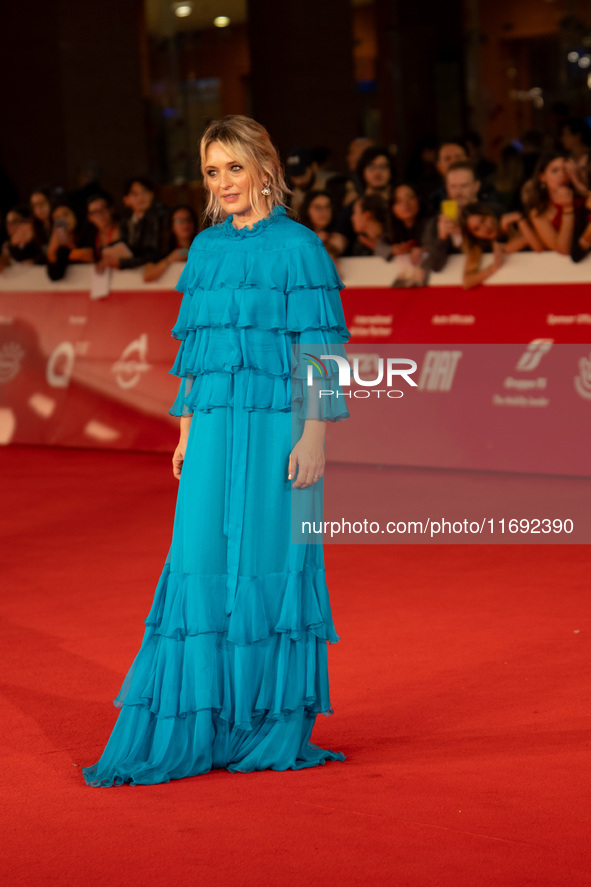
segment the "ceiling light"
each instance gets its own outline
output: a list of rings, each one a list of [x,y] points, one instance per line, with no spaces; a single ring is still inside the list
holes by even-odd
[[[213,21],[214,26],[220,28],[224,28],[230,26],[230,17],[221,15],[223,16],[217,16]]]
[[[173,2],[173,8],[174,12],[177,17],[186,17],[191,15],[193,11],[193,2]]]
[[[584,55],[579,58],[578,63],[579,67],[584,68],[588,68],[591,63],[591,57],[588,55]]]
[[[572,51],[568,53],[567,58],[569,62],[574,63],[578,61],[579,57],[579,53],[576,51]]]

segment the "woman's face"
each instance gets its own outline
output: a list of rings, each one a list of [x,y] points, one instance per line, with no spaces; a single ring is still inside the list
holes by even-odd
[[[177,241],[191,241],[194,235],[194,225],[190,213],[184,209],[177,209],[172,216],[172,229]]]
[[[154,197],[154,193],[139,182],[133,182],[127,195],[125,195],[124,202],[130,208],[134,214],[142,214],[146,212],[152,204]]]
[[[45,222],[50,218],[51,212],[51,208],[50,203],[46,195],[41,192],[33,192],[30,198],[30,205],[34,216],[41,222]]]
[[[99,230],[108,228],[112,223],[112,214],[106,200],[101,198],[91,202],[88,206],[87,213],[89,221]]]
[[[330,225],[332,218],[332,209],[330,199],[323,195],[319,195],[312,200],[308,207],[308,214],[311,222],[314,229],[319,230],[324,230]]]
[[[569,181],[566,171],[565,159],[559,157],[549,163],[543,172],[539,176],[541,182],[544,182],[550,192],[554,191],[559,188],[567,185]]]
[[[205,183],[219,202],[223,210],[229,214],[240,215],[248,215],[253,209],[250,196],[250,179],[245,169],[226,149],[220,142],[215,141],[211,143],[207,150],[203,172]]]
[[[76,217],[72,210],[67,206],[56,206],[52,214],[53,223],[59,219],[66,219],[68,232],[73,232],[76,226]]]
[[[417,196],[411,187],[404,185],[398,187],[395,192],[392,208],[394,216],[402,222],[408,222],[412,223],[417,216],[419,211],[419,202]]]
[[[493,216],[483,215],[478,215],[474,214],[468,216],[466,223],[468,229],[475,238],[482,240],[495,240],[498,234],[498,225],[497,221]]]
[[[390,165],[388,159],[385,155],[379,155],[370,162],[365,168],[363,175],[367,187],[371,189],[381,189],[387,186],[391,179],[391,174]]]
[[[7,213],[5,220],[5,225],[7,233],[10,237],[24,221],[23,217],[17,212],[12,210]]]

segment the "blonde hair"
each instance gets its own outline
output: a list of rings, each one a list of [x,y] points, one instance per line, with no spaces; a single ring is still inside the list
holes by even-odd
[[[219,142],[246,171],[249,181],[249,197],[251,205],[256,213],[266,215],[276,206],[286,206],[286,199],[292,193],[285,182],[284,173],[277,150],[273,144],[266,129],[252,118],[244,115],[227,115],[219,120],[213,121],[207,127],[201,139],[200,147],[201,170],[204,177],[204,186],[207,192],[207,200],[204,212],[204,218],[214,224],[224,219],[226,215],[207,183],[207,177],[204,172],[207,151],[213,142]],[[261,183],[264,179],[272,193],[268,196],[261,195]]]

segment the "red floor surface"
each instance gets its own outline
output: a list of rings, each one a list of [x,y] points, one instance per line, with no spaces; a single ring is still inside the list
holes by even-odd
[[[289,885],[296,884],[464,887],[591,884],[589,740],[590,633],[589,606],[590,549],[582,546],[326,546],[326,558],[334,615],[342,641],[329,649],[334,717],[318,719],[313,740],[346,753],[347,761],[299,772],[236,774],[220,771],[163,785],[96,789],[85,786],[79,768],[98,759],[118,712],[111,703],[141,642],[143,623],[170,542],[175,490],[166,456],[8,447],[0,452],[2,479],[0,526],[3,541],[0,646],[2,653],[2,798],[0,818],[3,882],[12,885]]]

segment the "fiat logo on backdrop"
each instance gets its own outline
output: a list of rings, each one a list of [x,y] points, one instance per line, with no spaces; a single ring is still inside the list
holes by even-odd
[[[148,346],[148,336],[144,333],[127,345],[121,355],[120,359],[113,364],[112,371],[115,375],[117,383],[121,389],[128,389],[137,385],[141,378],[141,375],[152,367],[146,361]]]

